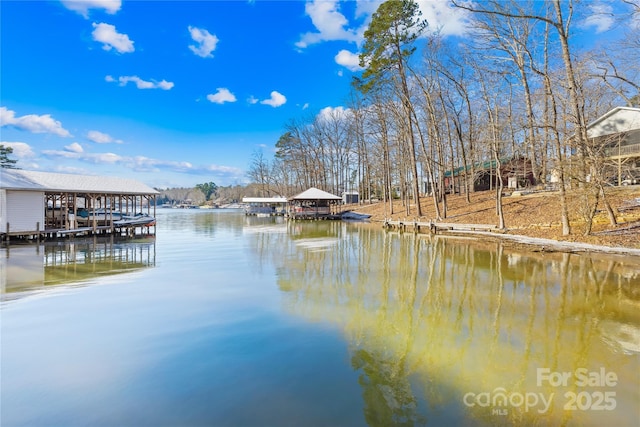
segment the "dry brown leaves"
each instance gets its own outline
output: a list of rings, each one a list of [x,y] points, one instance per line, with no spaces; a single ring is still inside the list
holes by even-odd
[[[625,209],[623,208],[640,196],[640,186],[611,188],[606,195],[617,217],[618,226],[611,226],[603,204],[599,201],[598,208],[591,235],[584,235],[585,223],[583,214],[581,214],[582,198],[577,192],[568,193],[568,203],[572,232],[571,236],[562,236],[561,223],[561,206],[559,194],[555,192],[540,192],[517,197],[509,196],[503,197],[503,209],[508,233],[559,240],[581,242],[600,245],[640,248],[640,225],[640,211],[640,207]],[[471,193],[469,204],[464,195],[447,195],[447,213],[445,221],[455,223],[497,224],[495,191]],[[349,208],[365,213],[371,214],[374,221],[382,221],[386,218],[395,220],[404,219],[428,221],[436,219],[433,198],[427,197],[422,199],[422,216],[417,218],[415,205],[410,205],[410,211],[399,201],[394,202],[394,212],[391,216],[389,206],[381,203],[353,206]]]

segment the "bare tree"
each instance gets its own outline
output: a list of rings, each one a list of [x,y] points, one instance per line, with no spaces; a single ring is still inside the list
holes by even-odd
[[[262,150],[254,150],[252,161],[248,173],[249,178],[255,183],[259,185],[260,189],[261,197],[266,197],[271,193],[270,186],[270,167],[268,162],[265,158]]]

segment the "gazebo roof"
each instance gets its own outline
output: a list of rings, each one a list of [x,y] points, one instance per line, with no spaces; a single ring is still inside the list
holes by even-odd
[[[289,200],[342,200],[342,198],[314,187],[312,187],[297,195],[290,198]]]

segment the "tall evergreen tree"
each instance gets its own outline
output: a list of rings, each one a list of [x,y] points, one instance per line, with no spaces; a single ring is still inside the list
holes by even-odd
[[[409,151],[411,172],[413,179],[413,195],[417,210],[417,215],[422,217],[419,194],[420,185],[418,176],[414,137],[415,115],[413,110],[407,78],[409,58],[415,50],[415,42],[428,24],[425,20],[420,19],[421,14],[417,4],[412,0],[389,0],[380,5],[372,17],[372,21],[364,34],[365,41],[360,56],[360,65],[366,68],[355,86],[365,93],[385,85],[391,82],[397,88],[397,92],[400,97],[407,123],[407,144]]]
[[[13,148],[0,144],[0,168],[16,169],[16,166],[17,160],[9,158],[9,155],[13,153]]]

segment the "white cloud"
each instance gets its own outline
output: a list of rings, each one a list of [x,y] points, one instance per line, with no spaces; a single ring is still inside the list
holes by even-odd
[[[48,114],[37,116],[39,115],[27,115],[19,117],[15,117],[15,112],[4,107],[0,107],[0,126],[13,126],[19,129],[29,131],[33,133],[51,133],[63,137],[69,137],[71,136],[70,132],[63,128],[60,122],[55,120]]]
[[[584,28],[589,28],[594,27],[596,33],[598,34],[608,30],[615,24],[612,5],[601,3],[588,4],[588,9],[591,14],[581,22],[580,26]]]
[[[320,110],[317,116],[318,119],[323,121],[335,119],[346,119],[350,117],[352,113],[351,109],[340,106],[338,107],[326,107]]]
[[[253,105],[254,104],[258,103],[259,101],[258,99],[253,96],[250,96],[247,101],[248,103]]]
[[[356,8],[355,17],[370,17],[384,1],[382,0],[356,0]]]
[[[234,176],[238,177],[242,177],[247,173],[242,170],[238,168],[234,167],[216,165],[212,164],[204,167],[202,172],[213,172],[219,174],[225,174]]]
[[[123,157],[113,153],[99,153],[97,154],[92,154],[89,158],[97,164],[114,164],[123,161],[124,159]]]
[[[197,55],[204,58],[209,57],[213,57],[212,53],[216,48],[217,44],[219,40],[216,36],[209,33],[206,29],[202,29],[195,27],[189,26],[188,29],[192,38],[198,45],[189,45],[189,49]]]
[[[0,107],[0,126],[10,125],[15,124],[16,121],[15,116],[15,112],[11,110],[9,110],[5,107]]]
[[[383,2],[382,0],[360,0],[356,1],[355,19],[350,22],[340,11],[338,0],[315,0],[306,2],[305,11],[318,32],[309,32],[302,35],[295,47],[302,49],[319,42],[340,40],[361,44],[364,39],[364,34],[373,14]],[[449,2],[429,0],[415,0],[422,14],[421,18],[426,20],[429,24],[427,32],[432,33],[438,32],[444,36],[453,35],[463,36],[469,28],[469,12],[459,8],[452,7]],[[359,19],[358,24],[354,20]]]
[[[123,162],[126,158],[113,153],[88,153],[83,150],[81,151],[73,151],[78,148],[72,144],[63,148],[66,150],[43,150],[41,154],[53,158],[60,157],[68,159],[75,159],[94,164],[114,164]]]
[[[192,170],[193,166],[190,162],[178,161],[168,161],[150,158],[143,156],[137,156],[127,160],[128,167],[137,171],[153,172],[157,172],[164,168],[175,172],[188,172]]]
[[[56,150],[44,150],[43,149],[42,154],[47,157],[61,157],[69,159],[79,159],[81,153],[77,153],[72,151]]]
[[[13,151],[12,155],[19,159],[30,158],[35,157],[35,154],[29,144],[21,142],[10,142],[2,141],[0,144],[6,147],[12,147]]]
[[[115,14],[121,9],[121,0],[61,0],[64,7],[80,14],[84,17],[88,19],[89,9],[102,9],[109,14]]]
[[[105,77],[105,81],[110,82],[118,82],[120,86],[126,86],[129,82],[133,82],[138,89],[156,89],[169,90],[174,87],[174,83],[164,80],[158,81],[153,79],[149,81],[144,80],[137,76],[120,76],[117,80],[112,76],[108,75]]]
[[[359,64],[359,55],[343,49],[339,51],[339,52],[334,58],[336,63],[343,66],[352,71],[358,71],[363,69]]]
[[[79,150],[75,143],[65,147],[65,150],[46,150],[41,153],[50,158],[59,158],[72,159],[95,165],[103,164],[113,166],[121,166],[129,170],[140,172],[153,172],[157,173],[162,171],[208,176],[214,175],[231,179],[239,179],[244,177],[246,172],[240,169],[234,167],[217,165],[212,164],[208,165],[196,166],[189,162],[183,161],[166,160],[151,158],[143,156],[122,156],[112,153],[87,153],[81,148]]]
[[[217,88],[217,92],[214,94],[207,94],[207,98],[210,102],[219,104],[223,104],[226,102],[236,102],[236,98],[234,94],[233,94],[226,88]]]
[[[450,2],[427,0],[417,0],[416,2],[419,6],[420,11],[422,12],[421,19],[425,19],[428,23],[427,32],[433,33],[437,32],[444,36],[450,36],[454,35],[459,36],[465,35],[470,27],[470,13],[463,9],[453,7]]]
[[[224,176],[240,178],[245,176],[246,172],[234,167],[224,166],[214,164],[198,166],[186,161],[170,161],[151,158],[140,156],[126,160],[128,166],[136,171],[157,172],[161,170],[168,170],[172,172],[185,173],[197,175],[209,175],[213,173],[219,176]]]
[[[187,161],[155,159],[143,156],[122,156],[112,153],[87,153],[79,144],[74,142],[60,150],[42,150],[42,155],[51,159],[63,159],[74,160],[92,165],[107,165],[111,168],[120,167],[137,172],[170,172],[209,177],[213,175],[223,180],[234,181],[243,179],[246,175],[246,171],[235,167],[211,164],[206,165],[194,165]],[[67,169],[71,172],[80,173],[93,173],[95,167],[90,166],[89,171],[66,165],[62,162],[58,162],[57,170]],[[35,164],[31,169],[38,168]]]
[[[309,108],[309,103],[305,103],[302,107],[302,110],[305,110]]]
[[[93,142],[100,144],[115,143],[120,144],[124,141],[116,139],[109,135],[105,133],[93,130],[92,130],[87,133],[87,138]]]
[[[134,52],[134,42],[129,39],[128,35],[117,32],[115,26],[104,23],[98,23],[100,24],[93,23],[94,30],[92,34],[94,40],[103,43],[103,49],[108,51],[114,49],[120,53],[127,53]]]
[[[174,84],[173,82],[169,82],[163,79],[162,81],[158,82],[157,83],[157,87],[164,90],[169,90],[173,88]]]
[[[65,150],[74,153],[83,153],[84,151],[83,147],[78,143],[76,142],[73,143],[64,147]]]
[[[313,24],[319,32],[309,32],[302,35],[300,40],[295,45],[299,48],[305,48],[312,44],[318,43],[323,41],[342,40],[346,41],[359,42],[361,38],[356,30],[345,28],[349,23],[345,16],[339,10],[339,0],[314,0],[306,3],[305,8],[305,12],[311,19]]]
[[[286,102],[286,97],[278,92],[276,91],[272,91],[269,99],[266,99],[262,101],[259,102],[262,104],[269,105],[275,108],[285,104]]]

